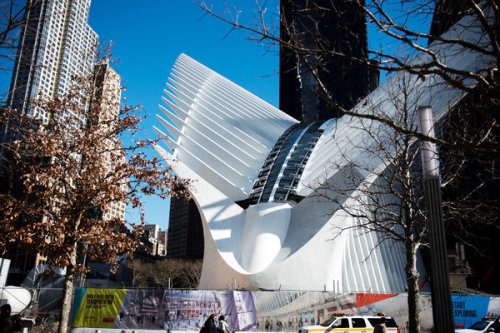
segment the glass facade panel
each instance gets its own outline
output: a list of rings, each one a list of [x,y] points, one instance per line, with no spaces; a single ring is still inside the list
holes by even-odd
[[[319,128],[323,122],[314,122],[308,125],[302,123],[291,126],[278,140],[265,161],[257,179],[255,182],[249,199],[251,204],[262,202],[274,201],[279,202],[287,201],[290,191],[296,188],[305,165],[312,151],[322,132]]]

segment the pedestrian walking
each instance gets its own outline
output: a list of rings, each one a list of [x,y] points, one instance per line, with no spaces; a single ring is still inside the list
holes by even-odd
[[[387,321],[385,317],[381,317],[381,318],[380,322],[376,325],[373,331],[373,333],[385,333],[387,332],[386,321]]]
[[[493,327],[495,333],[499,333],[500,331],[500,322],[498,318],[496,318],[492,326],[492,329]]]
[[[225,317],[222,315],[220,315],[218,321],[218,332],[221,333],[229,333],[228,325],[226,321],[225,322]]]
[[[10,333],[15,332],[20,330],[21,328],[20,322],[18,316],[11,316],[11,308],[10,304],[5,304],[1,306],[0,311],[0,333]]]
[[[205,331],[205,333],[217,333],[217,326],[215,322],[216,315],[215,314],[211,314],[206,321],[204,325]]]

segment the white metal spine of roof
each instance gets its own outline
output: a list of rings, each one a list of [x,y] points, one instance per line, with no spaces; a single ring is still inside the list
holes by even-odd
[[[201,163],[197,157],[186,151],[184,153],[185,157],[182,159],[197,169],[194,170],[201,178],[210,179],[215,179],[219,187],[228,194],[233,197],[239,197],[247,195],[241,190],[234,186],[236,185],[231,183],[216,171],[205,166]],[[166,150],[159,145],[155,145],[154,149],[167,161],[170,163],[175,162],[176,158],[169,158]],[[155,127],[153,127],[155,131],[159,137],[163,142],[165,135],[159,130]],[[182,151],[182,146],[178,149]]]
[[[200,131],[195,127],[190,125],[190,124],[179,118],[174,114],[161,107],[160,107],[169,118],[174,124],[178,128],[184,128],[184,133],[186,133],[188,137],[198,137],[203,140],[207,149],[209,149],[210,153],[216,155],[218,159],[225,161],[229,160],[231,165],[233,165],[238,168],[238,173],[243,174],[247,174],[252,172],[253,170],[247,163],[239,157],[245,157],[244,153],[237,156],[223,147],[216,141],[215,141],[210,137],[210,133],[205,133]],[[157,115],[157,118],[162,122],[166,121],[161,118],[161,117]]]
[[[217,73],[198,63],[185,55],[181,55],[174,66],[174,70],[178,72],[185,72],[190,74],[194,77],[197,77],[202,80],[202,86],[206,86],[208,82],[214,85],[207,88],[217,88],[217,90],[209,90],[213,94],[218,95],[218,97],[224,96],[230,98],[225,100],[218,100],[222,102],[237,103],[237,108],[242,108],[248,112],[242,113],[239,115],[245,118],[249,116],[255,117],[260,115],[267,117],[271,114],[277,119],[282,119],[292,122],[297,122],[296,120],[252,94]],[[186,62],[187,58],[190,60]]]
[[[266,116],[270,113],[274,114],[276,118],[283,119],[295,123],[297,120],[254,95],[215,72],[203,65],[198,63],[184,54],[179,57],[178,64],[194,63],[198,65],[196,69],[208,76],[209,76],[221,83],[221,88],[227,93],[225,94],[233,95],[252,106],[256,107],[250,110],[255,113],[260,113]]]
[[[201,126],[206,128],[206,132],[204,132],[203,136],[209,136],[211,141],[222,149],[236,158],[241,158],[242,163],[246,166],[252,166],[255,164],[256,158],[240,148],[240,147],[219,134],[219,133],[196,119],[192,117],[189,119],[191,124],[195,122],[194,126],[188,124],[181,118],[176,115],[180,112],[174,113],[161,105],[159,105],[160,109],[170,118],[171,115],[174,118],[170,119],[175,123],[174,119],[178,119],[181,123],[191,127],[195,130]],[[241,153],[236,156],[233,152],[235,150]]]
[[[153,129],[157,135],[160,140],[167,145],[167,146],[171,151],[172,155],[177,147],[177,143],[168,135],[164,133],[155,126],[153,126]],[[162,151],[166,151],[166,150],[162,148]]]
[[[177,145],[188,151],[192,154],[197,156],[203,163],[213,169],[218,170],[230,181],[235,184],[243,184],[243,186],[248,186],[249,180],[241,172],[234,167],[234,164],[226,163],[227,159],[224,160],[220,157],[215,155],[213,151],[210,151],[209,147],[203,144],[203,140],[204,139],[195,134],[190,135],[184,135],[180,145]],[[165,126],[170,133],[174,133],[179,137],[181,134],[178,129],[167,121],[158,116],[157,117],[164,127]],[[177,158],[181,159],[180,154]]]
[[[220,102],[209,97],[205,93],[206,88],[203,85],[199,86],[196,96],[188,96],[183,93],[174,94],[179,91],[171,85],[167,84],[171,91],[165,91],[169,97],[176,96],[177,98],[182,97],[187,100],[191,100],[192,104],[188,107],[193,115],[200,113],[209,115],[223,125],[227,119],[242,118],[238,113],[234,113],[231,108],[227,108],[221,105]],[[247,133],[243,133],[240,138],[253,143],[255,145],[265,148],[266,146],[258,141],[252,136]],[[182,87],[182,79],[179,78],[175,85],[177,87]],[[235,132],[231,125],[226,128]],[[241,134],[239,130],[234,134]],[[224,98],[226,97],[220,97],[219,99]],[[189,82],[185,83],[189,85]]]
[[[168,136],[156,129],[159,136],[173,152],[174,157],[196,172],[207,181],[233,200],[240,200],[248,197],[253,183],[265,159],[279,137],[287,128],[297,122],[291,117],[182,53],[177,60],[167,83],[166,97],[162,97],[164,104],[159,107],[169,119],[168,121],[158,116],[159,120],[167,130]]]
[[[177,75],[187,79],[191,75],[199,81],[195,84],[198,86],[197,96],[192,101],[201,106],[204,107],[204,111],[210,112],[223,119],[231,124],[234,132],[254,144],[263,144],[267,146],[274,143],[276,136],[282,133],[282,128],[294,123],[284,120],[280,117],[283,112],[267,104],[266,113],[257,108],[264,108],[252,102],[251,98],[255,100],[259,99],[218,74],[212,71],[208,73],[201,68],[188,68],[185,66],[179,66],[176,62]],[[241,90],[245,93],[236,94]],[[203,80],[200,86],[199,80]],[[226,89],[228,87],[234,89]]]
[[[215,121],[206,115],[200,113],[196,114],[191,114],[190,121],[198,123],[198,126],[203,126],[207,128],[207,131],[211,131],[213,134],[221,144],[227,143],[231,150],[234,149],[239,149],[243,154],[247,154],[251,159],[257,160],[261,155],[266,153],[266,147],[262,146],[260,151],[253,145],[249,145],[248,142],[242,140],[227,129],[219,122]],[[184,119],[188,119],[188,114],[183,109],[164,97],[162,97],[163,100],[178,117]],[[161,104],[159,108],[165,108]]]

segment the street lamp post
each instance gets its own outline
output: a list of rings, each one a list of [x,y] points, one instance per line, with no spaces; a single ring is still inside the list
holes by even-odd
[[[447,251],[444,225],[443,221],[439,169],[436,145],[430,141],[422,140],[420,143],[425,193],[425,198],[428,210],[429,224],[430,257],[431,265],[431,288],[434,328],[434,332],[439,333],[454,333],[454,323],[452,311],[450,287],[448,274]],[[418,109],[419,132],[429,137],[434,138],[432,110],[429,106],[420,106]]]

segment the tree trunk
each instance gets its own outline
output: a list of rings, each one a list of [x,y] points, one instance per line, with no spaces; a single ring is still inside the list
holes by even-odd
[[[419,276],[418,271],[416,267],[416,258],[417,248],[412,239],[405,242],[407,262],[405,271],[408,285],[408,306],[409,328],[409,333],[420,333],[420,292],[418,284]]]
[[[58,333],[68,333],[70,330],[70,323],[69,323],[71,311],[73,294],[74,286],[74,267],[76,267],[77,251],[77,245],[75,241],[72,249],[70,253],[70,264],[66,270],[66,274],[63,292],[62,308],[60,314],[60,321],[59,326]]]

